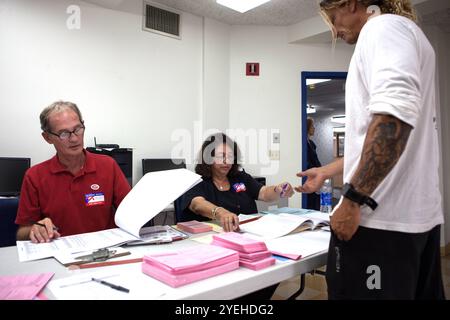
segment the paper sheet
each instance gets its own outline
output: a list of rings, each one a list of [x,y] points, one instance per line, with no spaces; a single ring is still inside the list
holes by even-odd
[[[166,294],[169,289],[169,287],[150,277],[142,273],[140,264],[125,272],[117,272],[106,270],[80,273],[74,272],[73,276],[51,281],[48,286],[53,295],[58,299],[69,300],[102,300],[106,299],[111,300],[140,299],[156,299]],[[116,285],[119,285],[130,290],[129,294],[98,283],[91,280],[92,277],[107,281]]]
[[[136,237],[118,228],[114,228],[97,232],[88,233],[63,237],[54,240],[48,243],[39,243],[35,244],[30,241],[17,241],[17,245],[19,260],[21,262],[35,260],[50,257],[60,253],[67,254],[103,248],[117,245],[132,240],[136,240]]]
[[[266,241],[266,245],[271,252],[285,256],[288,255],[295,260],[300,257],[302,258],[324,251],[328,250],[330,237],[330,232],[318,230],[316,231],[306,231]]]
[[[221,226],[214,223],[208,222],[203,222],[205,223],[211,226],[212,226],[213,229],[211,230],[218,233],[223,232],[223,228]]]
[[[38,274],[28,274],[22,275],[4,276],[0,277],[0,300],[23,300],[42,299],[43,296],[39,295],[40,291],[44,288],[47,283],[54,274],[55,273],[40,273]]]
[[[207,244],[211,244],[213,240],[213,234],[208,234],[203,236],[192,238],[191,240],[201,243]]]
[[[309,218],[301,216],[289,214],[268,214],[255,221],[240,225],[240,229],[245,232],[251,233],[262,237],[265,239],[272,239],[280,237],[288,234],[293,231],[306,221],[310,219]]]
[[[152,172],[145,174],[122,201],[117,210],[115,216],[116,225],[139,238],[139,232],[143,225],[153,218],[175,200],[195,185],[202,181],[201,176],[193,172],[186,169],[171,170]]]

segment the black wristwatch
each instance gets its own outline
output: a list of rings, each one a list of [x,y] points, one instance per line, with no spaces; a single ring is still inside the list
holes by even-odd
[[[376,209],[378,205],[376,201],[370,197],[358,192],[354,189],[353,185],[349,183],[345,183],[342,190],[343,192],[343,196],[348,199],[359,204],[360,205],[365,205],[369,206],[372,210]]]

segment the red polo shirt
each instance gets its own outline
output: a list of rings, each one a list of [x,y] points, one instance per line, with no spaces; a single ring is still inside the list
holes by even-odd
[[[123,173],[113,158],[103,155],[94,154],[84,151],[86,156],[85,166],[75,175],[62,166],[56,155],[52,158],[32,167],[26,172],[22,186],[18,211],[15,223],[21,225],[28,225],[33,221],[38,221],[48,216],[59,229],[59,233],[63,236],[102,230],[115,227],[114,218],[115,209],[131,189]]]

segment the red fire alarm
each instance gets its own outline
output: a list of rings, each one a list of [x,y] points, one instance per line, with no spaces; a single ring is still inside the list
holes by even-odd
[[[259,63],[246,63],[246,75],[249,76],[259,76]]]

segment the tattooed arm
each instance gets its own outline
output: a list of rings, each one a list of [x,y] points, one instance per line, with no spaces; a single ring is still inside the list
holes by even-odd
[[[405,148],[412,127],[404,122],[393,116],[389,115],[374,115],[369,127],[365,140],[359,165],[351,181],[356,190],[365,194],[370,195],[388,174],[398,161]]]
[[[412,127],[404,122],[393,116],[389,115],[375,114],[369,126],[368,131],[365,139],[359,165],[351,181],[356,190],[366,195],[370,195],[389,173],[398,161],[405,148]],[[358,228],[360,219],[360,208],[358,204],[346,198],[344,198],[341,204],[335,211],[331,220],[331,226],[339,239],[350,240]]]

